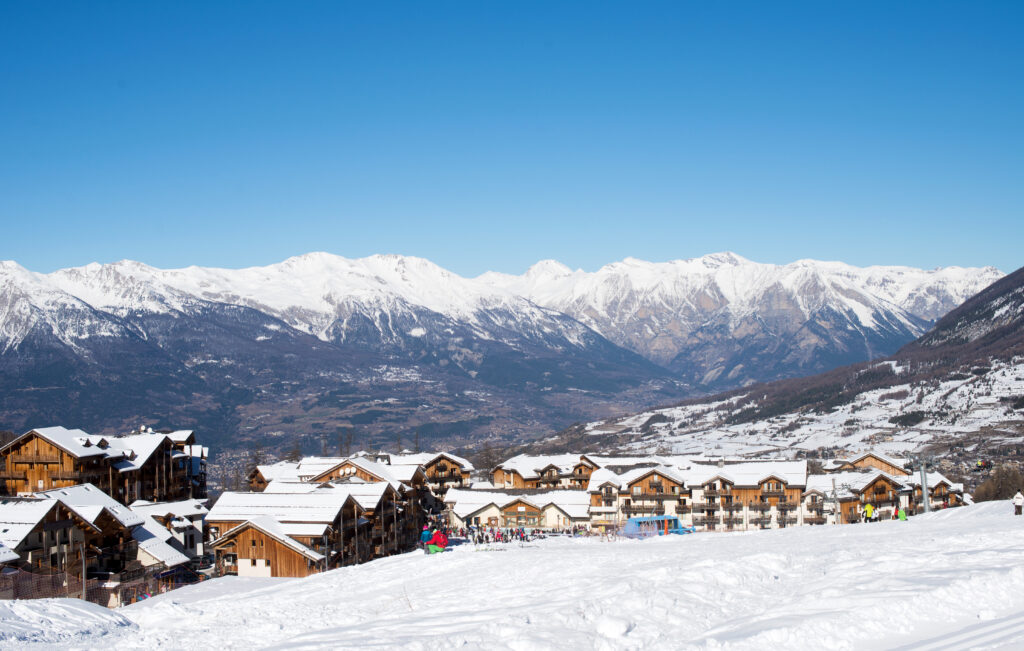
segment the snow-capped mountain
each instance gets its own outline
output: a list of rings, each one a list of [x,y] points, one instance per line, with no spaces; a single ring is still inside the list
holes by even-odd
[[[755,381],[801,375],[889,354],[926,331],[938,318],[1002,275],[997,269],[952,267],[928,271],[902,267],[855,267],[841,263],[803,260],[786,265],[757,264],[729,252],[657,264],[629,258],[592,272],[574,271],[554,261],[541,261],[520,277],[488,272],[478,279],[493,287],[499,287],[575,317],[614,342],[671,369],[687,381],[707,388],[736,386]]]
[[[803,452],[816,457],[835,449],[851,452],[873,449],[901,456],[923,451],[960,460],[983,457],[1017,457],[1024,448],[1024,268],[990,285],[939,321],[933,329],[889,358],[840,368],[815,376],[779,381],[689,401],[679,405],[574,427],[547,443],[559,449],[605,449],[610,442],[626,450],[686,454],[714,450],[716,454],[773,453],[787,456]]]
[[[915,337],[951,305],[1000,274],[995,269],[947,269],[927,272],[903,268],[859,269],[836,263],[800,262],[784,266],[754,264],[730,253],[659,264],[630,259],[590,274],[548,261],[537,264],[522,277],[489,273],[474,279],[460,277],[424,259],[383,254],[355,260],[313,252],[269,266],[235,270],[194,267],[164,270],[129,261],[36,274],[12,262],[0,263],[0,361],[3,365],[0,425],[17,428],[49,420],[100,429],[141,414],[219,428],[230,436],[246,427],[257,434],[354,423],[382,433],[443,421],[437,434],[529,436],[593,415],[664,403],[705,387],[738,386],[751,380],[793,375],[886,354]]]

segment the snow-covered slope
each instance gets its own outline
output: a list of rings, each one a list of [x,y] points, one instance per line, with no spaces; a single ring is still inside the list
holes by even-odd
[[[759,420],[737,422],[738,413],[757,405],[759,396],[742,393],[716,400],[644,412],[624,418],[590,423],[583,428],[591,436],[614,435],[629,450],[660,450],[667,454],[690,454],[737,455],[765,453],[787,456],[806,451],[816,456],[823,450],[855,452],[871,449],[901,457],[928,448],[939,453],[943,448],[982,445],[984,450],[1024,445],[1024,405],[1014,405],[1024,394],[1024,357],[1006,362],[998,361],[978,373],[957,373],[944,378],[898,381],[902,368],[885,361],[879,367],[896,370],[897,378],[892,385],[859,393],[850,401],[827,410],[795,410]]]
[[[521,277],[487,272],[478,279],[492,286],[500,287],[577,318],[610,339],[682,374],[683,379],[711,387],[737,386],[750,381],[805,374],[892,353],[907,342],[921,335],[938,318],[1003,275],[996,268],[946,268],[929,271],[904,267],[855,267],[837,262],[802,260],[786,265],[759,264],[728,252],[694,259],[652,263],[630,258],[604,267],[593,273],[574,271],[554,261],[541,261]]]
[[[734,533],[706,533],[641,541],[551,540],[525,545],[457,546],[449,553],[428,557],[415,552],[302,579],[218,579],[165,594],[116,611],[116,618],[97,618],[91,626],[76,618],[27,636],[24,622],[54,609],[54,602],[22,602],[21,610],[0,610],[0,630],[16,631],[2,641],[9,645],[29,646],[202,649],[354,649],[377,648],[428,649],[722,649],[837,649],[1019,647],[1024,643],[1024,549],[1020,519],[1007,502],[983,504],[913,517],[907,521]]]

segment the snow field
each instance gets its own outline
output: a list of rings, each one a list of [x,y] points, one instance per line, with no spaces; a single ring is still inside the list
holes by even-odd
[[[302,579],[220,579],[162,595],[85,623],[80,617],[41,634],[16,633],[1,640],[59,646],[111,644],[119,648],[273,648],[326,649],[369,648],[444,649],[453,647],[499,649],[593,648],[598,649],[722,648],[875,649],[922,643],[938,649],[948,642],[982,640],[986,645],[1024,645],[1024,517],[1015,518],[1008,503],[990,503],[915,517],[911,521],[732,533],[712,533],[638,541],[602,542],[596,539],[551,539],[527,545],[491,545],[481,552],[466,544],[438,557],[412,553]],[[33,620],[24,612],[6,610],[0,630],[27,631]],[[67,601],[12,603],[43,612]]]

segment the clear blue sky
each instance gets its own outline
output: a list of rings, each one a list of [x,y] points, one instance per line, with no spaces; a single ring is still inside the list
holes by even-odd
[[[130,258],[158,266],[267,264],[314,249],[355,257],[378,253],[421,255],[466,276],[492,269],[517,273],[543,257],[590,270],[627,256],[662,261],[727,250],[767,263],[810,257],[862,264],[995,265],[1009,272],[1024,262],[1024,2],[602,3],[506,2],[2,2],[0,14],[0,256],[37,270]]]

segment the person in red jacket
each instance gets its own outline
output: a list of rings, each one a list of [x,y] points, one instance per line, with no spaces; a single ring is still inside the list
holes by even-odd
[[[427,541],[427,552],[431,554],[443,552],[448,544],[448,540],[444,533],[439,530],[435,530],[429,541]]]

